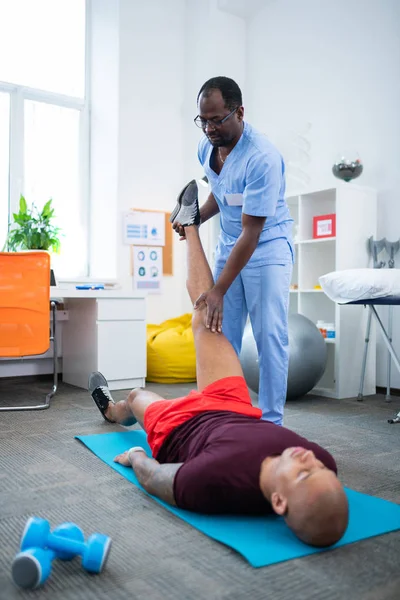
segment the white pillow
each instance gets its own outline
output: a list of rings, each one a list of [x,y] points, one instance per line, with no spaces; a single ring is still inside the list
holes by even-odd
[[[327,296],[336,303],[346,303],[358,300],[374,299],[389,296],[396,296],[400,295],[400,269],[384,269],[363,268],[359,269],[352,269],[327,273],[319,278],[320,285]]]

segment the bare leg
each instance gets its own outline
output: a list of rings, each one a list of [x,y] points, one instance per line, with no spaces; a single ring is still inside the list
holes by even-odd
[[[128,425],[132,424],[132,417],[134,417],[144,430],[144,414],[148,406],[154,402],[161,401],[165,399],[153,392],[140,388],[136,388],[130,392],[126,400],[120,401],[114,404],[110,403],[106,412],[106,417],[111,420],[122,425]]]
[[[205,325],[205,318],[206,308],[202,307],[193,312],[192,325],[196,350],[196,362],[198,390],[202,391],[208,385],[223,378],[233,376],[244,376],[240,362],[232,346],[223,334],[211,332]],[[202,246],[197,226],[185,227],[187,250],[187,287],[192,303],[205,291],[209,290],[214,284],[213,277]],[[129,425],[133,415],[144,430],[144,415],[148,405],[165,399],[152,392],[139,388],[131,391],[127,399],[114,404],[110,403],[106,413],[107,418],[117,423]]]
[[[223,378],[233,376],[244,376],[240,362],[231,344],[223,334],[211,332],[205,325],[205,316],[206,310],[204,306],[193,312],[192,325],[196,350],[196,362],[198,390],[201,391],[208,385]],[[214,284],[213,277],[202,246],[197,226],[185,227],[185,232],[187,248],[187,288],[192,304],[204,292],[212,288]]]

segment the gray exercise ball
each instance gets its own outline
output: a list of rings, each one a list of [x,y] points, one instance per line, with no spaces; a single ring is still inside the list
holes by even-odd
[[[327,350],[326,343],[321,333],[313,322],[301,314],[290,314],[288,321],[289,353],[289,361],[287,395],[287,401],[304,396],[318,383],[325,371],[327,360]],[[257,393],[259,388],[259,362],[257,349],[250,322],[245,326],[240,360],[246,381],[250,389]]]

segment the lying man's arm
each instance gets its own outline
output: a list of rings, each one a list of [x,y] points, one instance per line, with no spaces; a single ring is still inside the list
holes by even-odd
[[[177,472],[183,463],[173,463],[161,464],[153,458],[149,458],[143,449],[139,448],[131,449],[116,457],[114,461],[126,466],[132,466],[138,481],[147,492],[172,505],[176,506],[173,489],[175,476]]]

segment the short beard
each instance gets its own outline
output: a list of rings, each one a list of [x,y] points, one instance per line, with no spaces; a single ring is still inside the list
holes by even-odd
[[[229,145],[230,141],[222,138],[218,140],[213,142],[208,138],[209,141],[214,148],[224,147]]]

